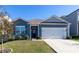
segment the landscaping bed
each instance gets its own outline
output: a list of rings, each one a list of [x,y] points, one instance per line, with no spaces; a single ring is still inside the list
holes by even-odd
[[[15,40],[17,41],[12,41],[4,43],[3,47],[4,45],[4,48],[10,48],[14,51],[11,53],[55,53],[55,51],[51,48],[43,41],[38,41],[24,40]],[[0,46],[1,46],[1,45],[0,44]]]
[[[72,36],[72,40],[79,41],[79,36]]]
[[[2,49],[4,50],[0,49],[0,53],[11,53],[12,51],[12,49],[10,48],[6,48]]]

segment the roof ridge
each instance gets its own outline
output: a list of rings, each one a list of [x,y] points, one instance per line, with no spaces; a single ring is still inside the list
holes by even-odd
[[[28,23],[29,22],[21,18],[17,18],[12,22],[14,22],[20,19],[21,20],[22,20]]]
[[[66,17],[73,13],[78,11],[79,9],[76,9],[76,10],[72,12],[65,16]]]
[[[48,20],[49,19],[53,17],[51,16],[45,20],[43,20],[43,22]],[[57,15],[52,15],[55,16]]]

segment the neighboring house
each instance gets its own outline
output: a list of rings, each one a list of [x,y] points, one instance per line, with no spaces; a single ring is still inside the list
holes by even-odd
[[[22,35],[23,34],[29,37],[30,38],[34,38],[41,37],[43,39],[59,39],[66,38],[72,36],[79,36],[79,20],[78,22],[79,18],[79,10],[77,10],[73,12],[68,15],[63,17],[53,16],[45,20],[42,20],[36,19],[29,21],[28,22],[20,18],[14,21],[13,22],[13,28],[14,32],[13,30],[13,34],[16,38],[17,35]]]
[[[79,21],[78,23],[79,19],[79,9],[77,9],[77,10],[62,18],[71,23],[70,30],[70,35],[73,36],[79,36],[79,25],[78,27]]]
[[[79,35],[79,20],[78,22],[78,37]]]

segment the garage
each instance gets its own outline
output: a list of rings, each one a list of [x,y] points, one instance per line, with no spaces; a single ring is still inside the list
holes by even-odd
[[[66,38],[66,33],[67,35],[66,31],[67,33],[66,28],[62,27],[64,28],[60,28],[48,27],[43,27],[41,28],[42,32],[42,39],[57,39]]]
[[[69,30],[70,24],[69,26],[70,23],[61,18],[57,16],[53,16],[48,19],[44,21],[40,24],[40,32],[39,33],[41,34],[41,38],[44,39],[66,39],[64,38],[69,37],[70,33],[69,35]]]

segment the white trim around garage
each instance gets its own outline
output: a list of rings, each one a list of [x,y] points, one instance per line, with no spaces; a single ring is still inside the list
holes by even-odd
[[[79,32],[78,31],[79,31],[78,27],[79,23],[77,22],[77,37]]]
[[[68,25],[66,24],[62,23],[64,24],[60,23],[42,23],[39,25]]]
[[[70,37],[70,26],[71,24],[69,22],[68,27],[68,37]]]

